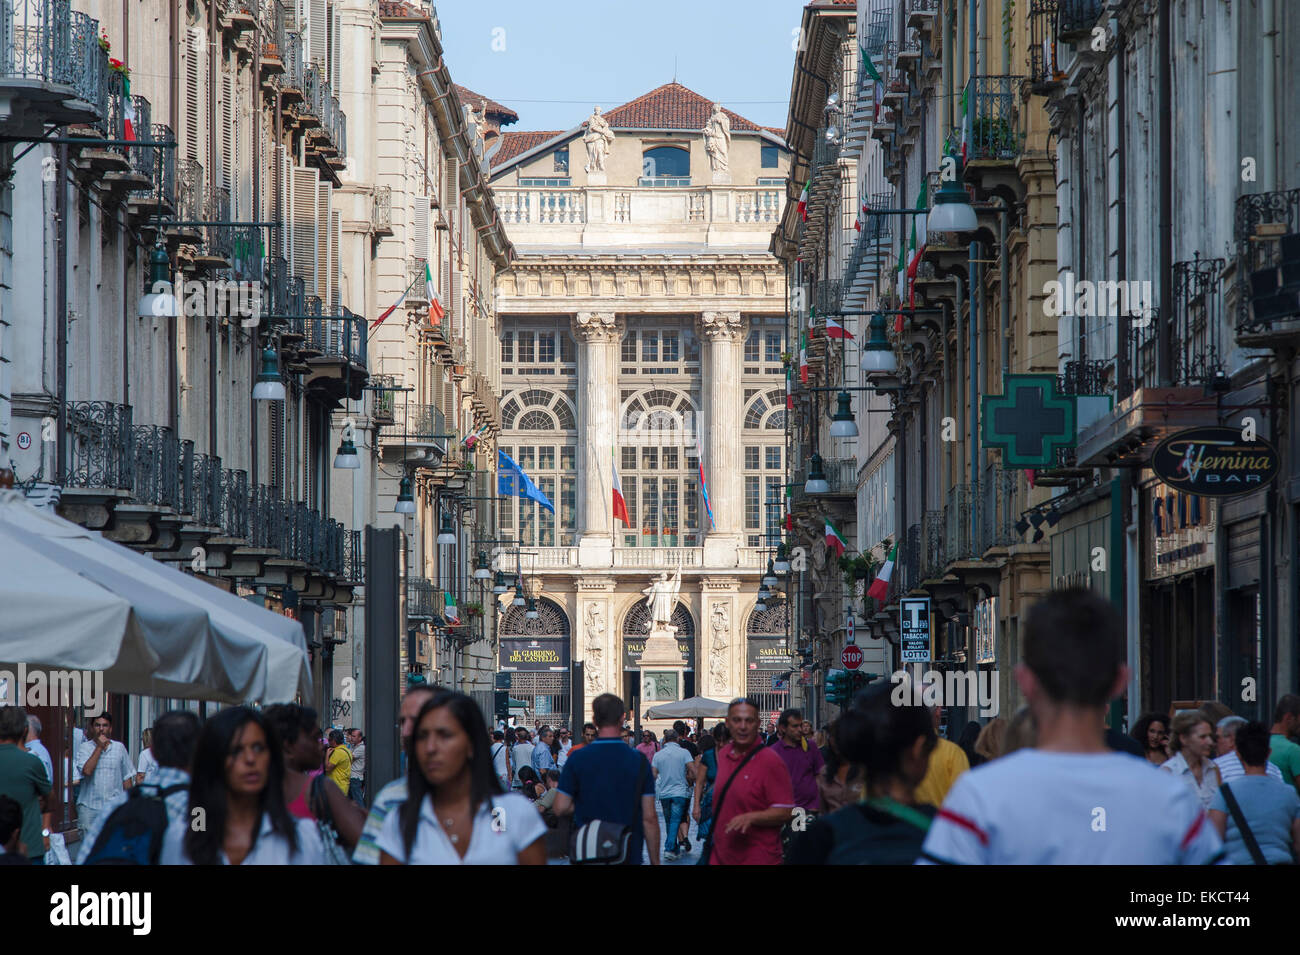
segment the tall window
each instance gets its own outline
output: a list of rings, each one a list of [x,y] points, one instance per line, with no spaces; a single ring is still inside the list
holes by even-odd
[[[679,326],[661,326],[657,328],[630,328],[626,331],[621,345],[620,356],[621,373],[625,375],[673,375],[698,373],[700,353],[699,340],[691,324],[685,323]]]
[[[698,546],[701,542],[701,519],[695,444],[698,414],[695,402],[683,390],[657,387],[641,391],[624,390],[617,438],[621,481],[632,524],[618,529],[622,546]]]
[[[785,342],[783,319],[776,317],[760,317],[756,316],[751,319],[751,328],[745,343],[743,353],[744,371],[746,375],[770,374],[777,375],[782,374],[781,357]]]
[[[568,176],[569,172],[569,149],[567,144],[553,151],[553,171],[557,174]]]
[[[503,333],[501,339],[502,375],[549,375],[570,376],[576,374],[576,348],[575,343],[567,327],[532,325],[521,325]]]
[[[686,186],[690,184],[690,155],[688,149],[672,146],[659,146],[644,151],[640,184],[644,186]]]
[[[778,168],[779,162],[779,153],[778,148],[775,144],[764,143],[761,147],[761,168],[766,169],[773,169]]]
[[[528,389],[509,394],[501,405],[503,429],[510,434],[500,446],[535,482],[555,507],[554,514],[530,500],[516,497],[500,499],[500,524],[504,534],[530,546],[569,546],[575,542],[577,513],[576,500],[576,417],[573,393],[536,389]]]
[[[780,532],[783,520],[785,447],[784,442],[785,411],[784,392],[778,389],[766,390],[749,389],[745,393],[744,448],[745,496],[745,533],[748,546],[770,546]]]

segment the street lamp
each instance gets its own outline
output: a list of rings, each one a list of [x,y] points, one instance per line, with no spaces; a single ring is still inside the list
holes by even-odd
[[[516,583],[515,588],[515,594],[511,605],[514,607],[524,607],[527,603],[523,595],[522,587],[521,583]]]
[[[161,230],[157,242],[149,257],[149,292],[141,297],[138,310],[140,318],[166,317],[175,319],[180,311],[170,279],[170,261],[165,250]]]
[[[334,462],[334,467],[338,469],[359,469],[361,464],[352,437],[343,437]]]
[[[855,422],[851,406],[851,397],[848,392],[840,391],[837,397],[837,409],[832,419],[832,423],[829,434],[833,437],[857,437],[859,432]]]
[[[774,573],[774,563],[770,558],[767,567],[767,571],[761,582],[765,588],[773,588],[779,585],[779,580]]]
[[[277,355],[269,340],[262,353],[262,369],[256,380],[252,394],[253,400],[265,400],[284,401],[286,396],[285,388],[281,377]]]
[[[789,573],[790,569],[790,563],[788,557],[788,551],[784,542],[778,545],[776,558],[773,564],[773,569],[777,574],[784,575]]]
[[[767,605],[761,595],[754,608],[756,612],[763,612],[767,610]]]
[[[411,480],[409,476],[403,476],[399,483],[399,491],[394,509],[395,513],[408,514],[414,514],[416,509],[413,496]]]
[[[457,540],[450,513],[444,511],[441,518],[440,530],[436,540],[436,544],[441,545],[455,545]]]
[[[479,551],[477,555],[475,569],[472,575],[474,579],[485,581],[491,578],[492,574],[489,568],[489,561],[487,552]]]
[[[535,599],[529,598],[527,601],[527,609],[525,613],[525,618],[528,620],[534,620],[539,619],[540,615],[537,609]]]
[[[495,575],[492,591],[497,596],[507,593],[509,588],[506,582],[505,574],[498,570]]]
[[[885,334],[885,319],[883,313],[878,312],[872,315],[870,323],[870,335],[861,352],[860,367],[864,374],[871,376],[897,374],[897,361],[892,348]]]
[[[819,453],[814,453],[811,458],[811,466],[809,476],[805,485],[805,493],[810,495],[829,493],[830,488],[823,469],[823,460]]]
[[[927,231],[942,232],[973,232],[978,228],[976,214],[970,203],[968,195],[956,177],[945,180],[936,195],[927,220]],[[955,157],[950,157],[956,165]]]

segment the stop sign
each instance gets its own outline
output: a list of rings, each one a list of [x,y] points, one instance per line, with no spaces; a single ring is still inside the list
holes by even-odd
[[[860,648],[854,644],[848,644],[843,650],[841,656],[841,660],[844,667],[850,671],[858,669],[861,665],[863,661],[863,654]]]

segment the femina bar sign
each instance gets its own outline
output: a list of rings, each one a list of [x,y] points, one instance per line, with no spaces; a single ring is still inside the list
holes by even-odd
[[[569,644],[567,639],[506,639],[500,640],[500,671],[567,671],[569,667]]]
[[[1262,439],[1244,440],[1239,429],[1231,427],[1202,427],[1181,431],[1166,438],[1154,449],[1151,461],[1152,470],[1167,486],[1196,495],[1227,496],[1250,492],[1266,485],[1276,476],[1280,466],[1279,454],[1274,447]]]

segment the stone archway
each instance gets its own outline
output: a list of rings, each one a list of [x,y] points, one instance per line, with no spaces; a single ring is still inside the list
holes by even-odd
[[[545,597],[538,597],[535,604],[539,615],[534,621],[526,618],[526,608],[512,607],[504,615],[499,630],[500,668],[511,676],[510,697],[525,704],[524,722],[531,731],[536,720],[555,725],[568,725],[572,717],[571,676],[571,625],[568,615],[558,603]]]

